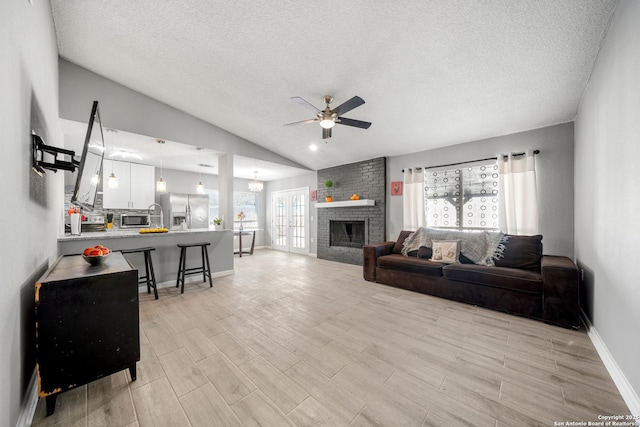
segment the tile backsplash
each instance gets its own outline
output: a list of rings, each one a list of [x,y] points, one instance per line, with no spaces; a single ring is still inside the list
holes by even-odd
[[[114,218],[114,227],[120,227],[120,215],[124,213],[131,214],[147,214],[148,210],[119,209],[102,209],[102,193],[98,191],[96,198],[94,209],[87,209],[83,208],[83,213],[103,213],[106,219],[107,213],[112,213]],[[73,186],[66,186],[64,194],[64,202],[65,224],[69,224],[69,217],[67,214],[68,209],[72,206],[71,200],[74,188]]]

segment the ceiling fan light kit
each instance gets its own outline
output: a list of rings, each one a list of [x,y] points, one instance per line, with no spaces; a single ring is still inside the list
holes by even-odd
[[[333,96],[325,95],[323,99],[325,106],[324,110],[320,110],[302,98],[297,96],[291,98],[291,100],[308,109],[316,114],[316,118],[302,121],[285,124],[285,126],[318,122],[322,128],[323,139],[331,138],[332,134],[331,130],[336,124],[340,124],[364,129],[368,129],[372,123],[343,117],[341,115],[358,107],[366,102],[357,95],[332,110],[329,105],[333,100]]]
[[[326,118],[326,117],[321,120],[320,121],[320,126],[325,129],[330,129],[334,127],[335,125],[335,120],[331,118]]]

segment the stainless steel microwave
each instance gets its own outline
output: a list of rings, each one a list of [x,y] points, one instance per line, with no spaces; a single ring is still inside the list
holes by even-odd
[[[148,214],[121,214],[120,219],[120,228],[141,228],[150,226],[150,218]]]

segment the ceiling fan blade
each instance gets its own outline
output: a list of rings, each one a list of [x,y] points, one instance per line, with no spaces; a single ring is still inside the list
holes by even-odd
[[[323,137],[321,138],[326,139],[331,138],[332,134],[332,129],[330,128],[324,128],[322,129],[323,133]]]
[[[332,110],[332,113],[337,113],[338,116],[352,110],[353,109],[360,106],[366,102],[358,96],[354,96],[354,97],[345,102]]]
[[[336,120],[336,123],[339,124],[356,127],[360,128],[367,129],[371,126],[372,123],[358,120],[341,117],[338,117],[338,120]]]
[[[316,114],[321,112],[321,110],[320,110],[302,98],[297,96],[296,96],[289,98],[292,100],[303,107],[308,109]]]
[[[284,126],[288,126],[295,125],[311,123],[316,122],[319,120],[317,119],[310,119],[306,120],[300,121],[284,124]]]

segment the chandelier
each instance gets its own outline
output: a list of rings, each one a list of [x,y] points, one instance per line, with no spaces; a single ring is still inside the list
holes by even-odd
[[[257,171],[254,171],[255,177],[254,181],[250,182],[248,185],[248,189],[252,192],[259,192],[263,190],[263,187],[264,183],[260,181],[257,180]]]

